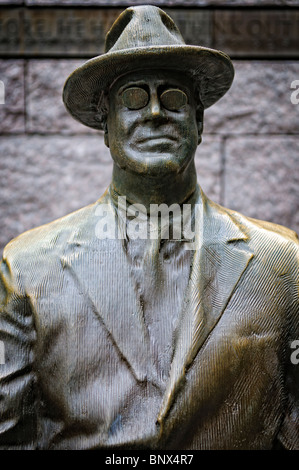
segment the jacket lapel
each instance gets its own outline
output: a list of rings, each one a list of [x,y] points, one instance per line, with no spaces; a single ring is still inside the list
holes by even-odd
[[[202,199],[197,205],[197,218],[196,216],[198,238],[195,242],[194,258],[180,323],[177,331],[173,359],[169,379],[158,417],[158,422],[162,423],[168,412],[173,402],[174,396],[185,376],[185,372],[192,363],[198,351],[208,337],[219,320],[231,297],[241,276],[253,255],[246,242],[248,238],[241,228],[224,209],[208,201],[202,192]]]
[[[99,220],[97,216],[97,205],[95,205],[95,211],[88,221],[84,222],[84,231],[79,231],[69,240],[68,249],[62,260],[63,269],[68,270],[79,290],[85,297],[95,315],[110,334],[112,341],[119,352],[120,356],[128,365],[137,381],[144,381],[151,367],[149,360],[149,347],[148,334],[145,326],[141,307],[138,300],[131,277],[130,267],[120,239],[107,239],[101,240],[96,237],[96,225]],[[101,203],[106,204],[105,208],[111,217],[115,219],[115,212],[110,199],[107,195]]]

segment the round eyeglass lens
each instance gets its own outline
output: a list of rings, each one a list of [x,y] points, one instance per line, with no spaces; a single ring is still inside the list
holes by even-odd
[[[149,98],[148,93],[143,88],[135,87],[130,87],[125,90],[122,94],[122,100],[124,105],[128,108],[134,110],[140,109],[146,106],[148,102]]]
[[[168,89],[163,92],[160,97],[163,106],[167,109],[171,111],[177,111],[187,104],[188,100],[187,96],[182,90],[178,89]]]

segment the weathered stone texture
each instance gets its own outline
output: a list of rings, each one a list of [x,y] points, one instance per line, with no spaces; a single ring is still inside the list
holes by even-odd
[[[277,136],[261,137],[251,136],[253,137],[243,137],[229,138],[226,147],[226,160],[224,177],[225,191],[224,204],[228,207],[239,211],[248,216],[273,222],[291,228],[299,233],[299,174],[298,169],[299,137],[281,137]]]
[[[233,57],[255,57],[259,58],[266,57],[290,57],[298,58],[299,28],[298,30],[299,17],[299,13],[297,9],[261,9],[256,7],[245,11],[241,8],[231,9],[216,9],[214,15],[214,35],[213,48],[222,50]]]
[[[104,44],[106,34],[123,9],[111,8],[107,9],[95,8],[86,8],[82,9],[65,7],[66,8],[31,8],[22,7],[18,8],[0,8],[0,54],[6,56],[29,56],[34,58],[41,57],[92,57],[104,51]]]
[[[24,231],[48,222],[95,201],[100,197],[110,183],[112,171],[112,162],[109,151],[104,144],[103,137],[100,133],[92,136],[28,136],[4,137],[0,138],[0,183],[1,187],[0,200],[0,209],[2,224],[0,235],[0,252],[8,241]],[[218,202],[220,195],[220,176],[221,172],[220,153],[220,139],[207,137],[198,149],[196,160],[200,181],[205,192],[212,198]]]
[[[24,132],[25,128],[25,116],[24,93],[24,60],[0,60],[0,79],[4,86],[4,104],[0,104],[0,133],[15,133]]]
[[[206,6],[210,5],[215,6],[280,6],[288,5],[292,6],[299,5],[299,0],[154,0],[149,3],[160,7],[167,6]],[[134,0],[134,2],[130,0],[25,0],[26,5],[83,5],[116,6],[125,5],[123,6],[137,5],[141,5],[145,3],[144,0]]]
[[[24,1],[22,0],[0,0],[0,5],[20,5],[24,4]]]
[[[27,93],[26,97],[27,109],[27,131],[30,133],[43,133],[47,134],[60,133],[92,133],[96,132],[81,124],[74,120],[66,110],[62,100],[62,92],[65,81],[71,72],[85,61],[79,60],[28,60],[26,83],[27,83]]]
[[[291,84],[294,80],[299,79],[299,61],[233,61],[235,68],[235,79],[229,92],[217,103],[205,112],[205,131],[209,133],[216,132],[224,135],[231,134],[248,134],[252,133],[261,134],[298,134],[298,106],[291,103]]]
[[[187,44],[202,45],[225,51],[234,58],[298,58],[299,28],[299,10],[287,8],[282,9],[272,8],[224,8],[194,8],[189,3],[189,8],[170,8],[163,6],[164,10],[173,18]],[[77,8],[73,6],[64,5],[50,8],[8,7],[0,9],[0,55],[5,56],[42,58],[46,57],[77,57],[90,58],[104,52],[106,34],[125,7],[121,8],[103,8],[95,6],[87,8]]]

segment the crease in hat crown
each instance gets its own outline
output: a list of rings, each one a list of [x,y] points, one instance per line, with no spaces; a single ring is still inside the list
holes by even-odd
[[[222,52],[202,46],[186,45],[180,32],[173,20],[160,8],[150,5],[130,7],[123,11],[106,34],[105,53],[89,60],[75,70],[66,81],[63,92],[63,100],[67,109],[74,118],[85,125],[97,129],[103,129],[102,117],[103,111],[99,105],[100,97],[119,76],[139,70],[154,69],[165,69],[184,72],[194,79],[200,92],[200,98],[204,108],[211,106],[227,92],[231,85],[234,75],[234,69],[229,57]]]
[[[106,38],[105,53],[127,49],[143,47],[167,45],[185,45],[183,37],[174,22],[164,11],[157,7],[151,6],[139,6],[135,7],[130,7],[121,14],[117,21],[108,32]],[[136,33],[132,35],[132,30]],[[126,26],[130,23],[129,27]]]

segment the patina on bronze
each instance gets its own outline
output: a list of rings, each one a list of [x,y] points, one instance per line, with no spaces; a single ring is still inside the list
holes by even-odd
[[[197,184],[194,155],[203,130],[203,111],[224,95],[233,81],[233,66],[226,54],[202,47],[186,46],[173,21],[161,10],[151,5],[126,9],[107,34],[106,53],[87,62],[68,78],[63,94],[66,107],[77,120],[93,128],[102,129],[114,163],[112,182],[105,194],[95,203],[49,224],[24,233],[6,246],[1,266],[0,303],[0,339],[5,347],[6,364],[0,365],[0,447],[6,449],[295,449],[299,448],[298,413],[298,367],[291,360],[293,342],[299,339],[298,276],[298,238],[292,230],[270,223],[251,219],[217,205],[208,199]],[[169,228],[162,216],[151,219],[153,206],[162,204],[171,211]],[[192,227],[193,238],[188,236],[187,226]]]

